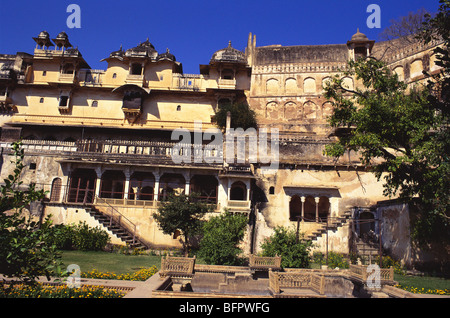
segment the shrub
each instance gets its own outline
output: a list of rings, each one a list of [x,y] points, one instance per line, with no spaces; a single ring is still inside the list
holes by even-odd
[[[247,223],[247,216],[239,214],[233,215],[226,211],[224,214],[212,218],[203,225],[203,237],[200,243],[199,255],[207,264],[224,265],[238,265],[243,261],[238,258],[238,255],[242,252],[238,245],[242,240],[244,236]]]
[[[273,235],[269,238],[265,239],[261,246],[262,250],[262,256],[275,257],[276,255],[281,256],[281,267],[302,268],[309,268],[310,264],[309,254],[312,244],[311,240],[302,240],[303,234],[301,236],[298,243],[295,230],[282,227],[276,227]]]
[[[110,239],[107,232],[97,227],[93,228],[89,227],[85,222],[74,225],[57,225],[53,227],[53,242],[59,249],[66,250],[76,249],[85,251],[90,250],[97,251],[105,248]]]
[[[75,226],[74,233],[74,237],[73,242],[76,249],[87,251],[87,250],[91,250],[96,251],[104,249],[109,241],[109,236],[107,232],[97,227],[91,228],[84,222]]]
[[[349,268],[349,263],[345,255],[331,251],[328,254],[328,267],[331,268],[335,268],[337,267],[341,269],[344,268]],[[320,265],[326,265],[327,263],[326,255],[320,252],[314,252],[313,255],[313,262],[314,262]]]

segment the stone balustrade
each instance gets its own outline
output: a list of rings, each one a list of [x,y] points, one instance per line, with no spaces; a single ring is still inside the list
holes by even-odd
[[[254,269],[263,270],[268,270],[270,269],[277,270],[281,269],[281,257],[278,256],[274,257],[265,257],[257,256],[253,254],[252,253],[249,257],[249,264],[250,268]]]
[[[325,279],[323,275],[319,275],[311,272],[300,271],[296,272],[279,272],[269,271],[269,289],[275,294],[281,294],[282,288],[305,289],[310,289],[320,294],[320,295],[324,295]]]

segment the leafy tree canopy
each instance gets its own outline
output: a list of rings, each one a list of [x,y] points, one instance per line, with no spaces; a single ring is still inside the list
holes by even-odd
[[[179,231],[184,238],[182,241],[184,251],[187,253],[190,246],[191,246],[190,241],[195,235],[200,233],[203,222],[203,218],[206,213],[211,211],[212,207],[206,203],[198,199],[198,195],[194,193],[188,195],[182,194],[178,195],[171,193],[168,197],[167,201],[163,201],[158,209],[158,212],[153,213],[153,216],[158,223],[163,232],[163,233],[173,235]]]
[[[224,103],[220,104],[218,109],[213,119],[214,119],[219,127],[224,130],[226,127],[227,117],[227,113],[230,112],[231,118],[231,122],[230,124],[231,128],[241,128],[245,130],[249,128],[257,128],[256,114],[245,101],[241,103]]]
[[[450,172],[449,158],[450,148],[448,106],[448,67],[449,1],[441,0],[441,10],[446,10],[427,20],[422,35],[426,42],[438,36],[445,40],[445,47],[435,50],[442,53],[438,58],[437,64],[443,67],[443,71],[432,80],[427,87],[418,85],[410,88],[403,82],[381,61],[371,58],[350,61],[346,70],[332,79],[325,88],[325,97],[334,101],[335,109],[329,120],[332,127],[345,129],[345,133],[340,134],[337,142],[326,147],[325,154],[338,158],[348,151],[353,151],[359,154],[361,163],[373,171],[378,179],[384,178],[385,195],[392,196],[397,194],[405,198],[418,198],[423,214],[421,228],[414,233],[416,238],[423,242],[433,238],[443,238],[442,233],[448,240]],[[362,87],[351,90],[342,82],[343,76],[352,76],[362,83]]]
[[[240,214],[236,214],[234,215],[228,212],[226,212],[217,216],[213,217],[203,224],[203,236],[200,245],[199,256],[204,259],[207,264],[224,265],[240,265],[238,256],[242,251],[238,245],[243,240],[247,223],[248,221],[247,216]]]
[[[52,243],[52,237],[53,231],[51,227],[52,222],[47,217],[42,223],[34,219],[29,211],[30,205],[33,202],[43,200],[45,193],[41,190],[36,190],[34,184],[30,184],[27,189],[23,190],[23,183],[20,179],[23,168],[24,153],[20,142],[14,142],[12,146],[15,168],[12,174],[7,177],[4,181],[4,185],[0,185],[0,273],[22,280],[28,283],[34,283],[38,276],[45,276],[50,280],[50,276],[63,274],[61,269],[62,263],[56,245]]]

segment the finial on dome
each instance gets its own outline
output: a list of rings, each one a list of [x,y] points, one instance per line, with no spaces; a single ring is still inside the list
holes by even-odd
[[[228,47],[232,48],[230,47],[232,47],[231,44],[231,39],[228,44]]]

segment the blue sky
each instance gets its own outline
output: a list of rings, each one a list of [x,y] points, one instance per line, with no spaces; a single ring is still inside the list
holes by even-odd
[[[388,26],[390,20],[424,8],[431,12],[436,12],[438,8],[438,0],[282,0],[183,0],[158,1],[150,0],[111,0],[107,1],[93,0],[73,0],[23,1],[0,0],[0,53],[13,54],[17,52],[33,52],[35,44],[31,37],[37,36],[40,31],[47,30],[53,39],[61,30],[67,33],[72,44],[78,48],[92,68],[106,69],[107,63],[99,61],[121,46],[125,49],[135,46],[148,38],[159,52],[164,52],[168,48],[183,65],[184,73],[199,73],[199,64],[208,64],[211,57],[214,52],[227,46],[230,39],[234,48],[244,50],[246,45],[249,32],[257,35],[257,46],[276,44],[286,45],[304,45],[346,43],[358,28],[371,39],[378,40],[379,33]],[[81,9],[81,28],[67,28],[66,21],[69,15],[66,11],[68,4],[78,4]],[[366,12],[369,4],[377,4],[381,10],[381,29],[367,27],[366,21],[370,14]]]

